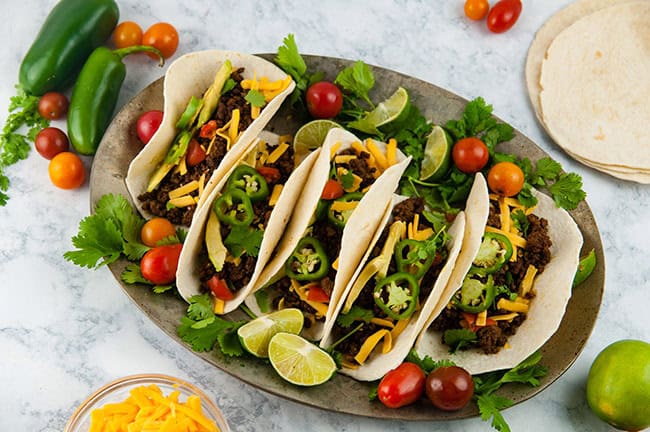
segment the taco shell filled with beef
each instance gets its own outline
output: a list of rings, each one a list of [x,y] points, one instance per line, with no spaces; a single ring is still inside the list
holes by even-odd
[[[415,348],[420,356],[428,355],[437,360],[449,359],[472,374],[476,374],[514,367],[541,347],[558,329],[571,296],[573,279],[578,265],[583,239],[578,227],[567,211],[556,206],[551,198],[533,189],[533,195],[539,203],[530,209],[524,207],[515,199],[491,195],[467,211],[466,237],[454,272],[416,341]]]
[[[292,92],[295,85],[291,78],[275,65],[256,56],[230,51],[208,50],[184,55],[171,64],[165,75],[163,95],[164,99],[164,115],[159,129],[130,164],[126,179],[126,185],[139,212],[147,218],[157,216],[166,218],[176,225],[189,226],[196,210],[228,171],[243,155],[251,143],[261,132],[277,111],[285,98]]]

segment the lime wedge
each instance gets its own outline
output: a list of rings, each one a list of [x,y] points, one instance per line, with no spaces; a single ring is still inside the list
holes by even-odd
[[[269,359],[273,367],[280,376],[292,384],[303,386],[312,386],[321,384],[330,379],[337,369],[335,362],[330,355],[313,344],[298,335],[287,333],[279,333],[272,337],[269,346]]]
[[[302,329],[304,321],[304,317],[301,311],[295,308],[287,308],[267,315],[261,316],[245,324],[238,329],[237,333],[242,346],[249,352],[257,357],[267,358],[269,342],[274,335],[280,332],[284,332],[298,334]]]
[[[443,176],[449,168],[451,160],[451,151],[452,149],[451,142],[448,138],[446,133],[442,127],[438,126],[434,126],[427,140],[424,151],[424,157],[421,164],[420,173],[420,180],[425,181],[437,180]]]
[[[296,132],[293,143],[294,151],[295,154],[301,157],[306,155],[313,150],[322,146],[326,136],[330,129],[338,127],[338,128],[342,127],[339,124],[333,121],[324,119],[317,119],[309,122],[305,124]]]
[[[368,113],[365,119],[370,125],[378,128],[396,120],[402,116],[407,114],[409,105],[409,96],[407,90],[400,86],[389,98],[377,105],[375,109]]]

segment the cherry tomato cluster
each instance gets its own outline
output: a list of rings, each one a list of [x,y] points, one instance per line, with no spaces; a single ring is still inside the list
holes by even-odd
[[[522,9],[522,5],[521,0],[500,0],[490,9],[488,0],[466,0],[464,6],[465,15],[472,20],[483,20],[487,15],[487,26],[490,31],[494,33],[502,33],[507,31],[515,24],[518,19]]]
[[[417,364],[410,362],[404,362],[396,368],[387,373],[379,383],[377,391],[378,399],[386,406],[390,408],[399,408],[416,402],[425,394],[434,406],[442,410],[451,411],[462,409],[472,398],[474,391],[474,384],[471,376],[466,370],[456,366],[437,367],[427,375]]]
[[[142,243],[152,248],[142,257],[140,264],[140,269],[144,278],[157,285],[168,285],[175,281],[179,258],[182,248],[182,244],[163,245],[157,246],[161,240],[177,235],[175,229],[172,223],[168,220],[164,218],[153,218],[145,223],[141,229],[140,234]]]
[[[489,158],[489,150],[483,141],[475,137],[470,137],[459,140],[452,149],[452,158],[457,168],[462,172],[467,174],[471,174],[479,172],[487,165]],[[499,162],[492,166],[488,172],[488,186],[493,192],[506,197],[510,197],[518,194],[524,186],[525,176],[521,168],[512,162]]]
[[[179,36],[175,27],[168,23],[162,22],[154,24],[143,32],[141,26],[132,21],[124,21],[117,26],[113,33],[113,42],[116,48],[124,48],[137,45],[143,45],[152,46],[158,49],[162,54],[164,58],[169,58],[176,52],[179,41]],[[152,58],[158,58],[150,53]]]

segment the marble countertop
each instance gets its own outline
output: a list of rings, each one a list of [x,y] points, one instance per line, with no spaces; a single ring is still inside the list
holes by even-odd
[[[599,351],[616,340],[627,338],[650,340],[650,316],[647,312],[650,283],[650,235],[646,225],[650,219],[650,188],[608,177],[574,162],[553,143],[538,124],[530,106],[524,84],[524,66],[527,49],[537,29],[555,12],[569,4],[570,0],[526,1],[518,24],[506,34],[490,34],[483,23],[471,22],[463,16],[461,0],[445,1],[378,0],[371,2],[333,0],[325,2],[313,1],[220,2],[160,0],[154,1],[118,0],[122,20],[134,20],[145,28],[158,21],[169,21],[179,29],[181,42],[176,57],[191,51],[216,48],[255,52],[275,52],[286,34],[294,33],[302,53],[359,59],[434,83],[469,99],[481,95],[494,106],[494,112],[524,133],[571,171],[581,173],[588,200],[600,228],[607,261],[606,291],[594,332],[573,367],[538,396],[503,412],[512,430],[603,431],[611,429],[595,417],[586,405],[585,388],[589,366]],[[0,273],[2,280],[0,310],[0,431],[60,431],[77,405],[94,390],[117,377],[144,372],[166,373],[187,379],[208,392],[224,412],[233,430],[296,430],[341,431],[399,430],[482,431],[491,427],[477,418],[443,423],[382,421],[332,413],[304,406],[264,393],[214,368],[165,335],[124,294],[106,267],[92,272],[63,261],[62,254],[69,249],[79,221],[89,213],[89,186],[72,191],[59,190],[49,183],[46,161],[33,150],[28,159],[8,168],[11,200],[0,211]],[[0,119],[3,124],[21,60],[55,1],[51,0],[9,0],[0,5],[1,15],[5,17],[0,33],[4,45],[0,67]],[[135,56],[125,60],[128,71],[118,104],[118,109],[166,70],[157,68],[143,57]],[[85,158],[88,168],[93,159]]]

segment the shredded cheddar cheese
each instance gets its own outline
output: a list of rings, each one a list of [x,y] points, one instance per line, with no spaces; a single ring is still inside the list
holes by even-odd
[[[532,289],[533,285],[534,279],[537,273],[537,268],[531,265],[529,265],[524,276],[521,283],[520,288],[519,296],[526,297],[528,293],[530,293]]]
[[[213,309],[214,313],[218,315],[222,315],[224,314],[225,304],[224,300],[214,297],[214,305]]]
[[[274,207],[277,203],[283,189],[283,185],[279,184],[275,184],[273,188],[271,195],[269,199],[269,205]]]
[[[382,172],[388,168],[388,162],[385,155],[381,151],[377,146],[372,139],[367,139],[366,146],[371,155],[375,158],[376,163],[378,167]]]
[[[173,190],[169,192],[169,198],[172,199],[177,198],[190,193],[194,191],[199,189],[199,182],[195,180],[192,181]]]
[[[330,154],[330,159],[334,158],[335,156],[342,144],[341,142],[337,142],[331,147]]]
[[[512,301],[502,298],[497,302],[497,309],[506,310],[506,311],[515,312],[527,313],[529,308],[527,304]]]
[[[172,391],[168,396],[164,396],[160,388],[154,384],[147,386],[140,386],[132,389],[128,398],[123,401],[105,405],[92,411],[89,432],[193,432],[216,432],[220,430],[213,421],[205,416],[202,411],[200,397],[191,394],[184,403],[179,401],[180,391]]]
[[[392,340],[394,340],[402,333],[409,323],[411,318],[410,316],[409,318],[397,321],[397,323],[391,332],[391,336]]]
[[[171,206],[179,208],[186,207],[196,204],[195,198],[189,195],[185,195],[180,197],[171,199],[168,202]]]
[[[356,356],[354,357],[355,361],[361,365],[363,365],[371,353],[381,340],[383,339],[382,353],[386,353],[390,351],[392,347],[392,340],[390,331],[386,329],[380,329],[365,340]]]
[[[267,159],[266,163],[271,164],[275,163],[284,153],[289,147],[289,144],[285,143],[281,143],[270,153]]]
[[[397,142],[394,138],[390,138],[388,142],[386,152],[387,166],[391,166],[397,163]]]

